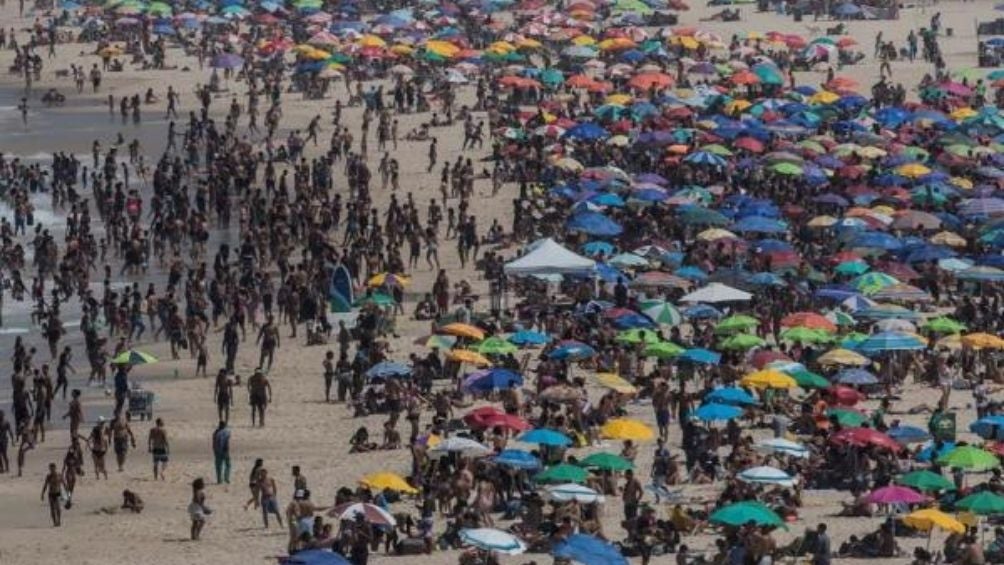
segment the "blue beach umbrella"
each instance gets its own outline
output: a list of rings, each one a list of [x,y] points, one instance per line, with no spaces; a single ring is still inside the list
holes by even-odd
[[[759,402],[748,392],[741,388],[732,387],[713,389],[704,399],[710,403],[734,405],[754,405]]]
[[[574,534],[554,546],[553,555],[558,558],[579,563],[583,565],[628,565],[628,561],[616,546],[593,536],[584,534]]]
[[[724,404],[712,403],[703,405],[694,411],[693,416],[698,419],[704,421],[724,421],[733,419],[742,415],[743,411],[740,407]]]
[[[522,450],[512,449],[507,449],[502,451],[491,460],[495,463],[509,467],[527,470],[533,470],[540,469],[542,465],[540,460],[528,452]]]
[[[924,344],[915,337],[909,334],[901,332],[881,332],[870,336],[865,340],[858,344],[857,350],[864,353],[879,353],[887,351],[904,351],[924,349]]]
[[[375,365],[366,371],[365,375],[369,380],[399,377],[406,377],[410,376],[412,372],[411,368],[404,364],[388,361],[384,361]]]
[[[550,336],[544,333],[530,330],[519,330],[508,337],[508,341],[514,344],[523,346],[532,345],[545,345],[553,339]]]
[[[540,445],[559,447],[564,446],[568,446],[572,444],[572,440],[570,438],[558,431],[545,428],[539,428],[529,431],[518,437],[517,440],[526,443],[532,443]]]

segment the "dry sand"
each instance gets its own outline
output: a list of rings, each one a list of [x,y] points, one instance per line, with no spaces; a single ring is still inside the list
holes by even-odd
[[[145,445],[148,423],[132,423],[142,449],[130,453],[125,473],[111,472],[109,481],[95,481],[89,461],[86,475],[78,484],[73,509],[64,513],[64,527],[51,529],[45,504],[38,498],[46,464],[61,461],[67,441],[65,428],[49,434],[48,441],[29,454],[25,477],[0,476],[0,563],[7,565],[66,563],[85,565],[112,565],[145,562],[163,564],[262,564],[285,552],[286,529],[262,530],[259,514],[242,509],[248,494],[246,480],[253,458],[262,457],[280,485],[279,502],[284,506],[291,496],[290,466],[300,464],[318,503],[330,503],[338,486],[350,485],[367,473],[386,470],[406,474],[410,466],[407,450],[348,455],[348,436],[362,423],[379,430],[381,416],[354,420],[344,406],[323,404],[321,364],[326,347],[304,347],[302,335],[298,343],[285,337],[270,378],[275,394],[265,429],[251,429],[245,395],[241,392],[232,417],[234,469],[231,486],[208,486],[209,505],[215,510],[199,543],[189,542],[187,508],[191,480],[200,476],[213,480],[210,438],[216,422],[211,380],[193,378],[194,363],[187,359],[136,368],[132,378],[157,394],[156,415],[165,419],[173,447],[165,482],[153,482]],[[74,44],[59,46],[57,59],[48,59],[35,95],[53,85],[68,95],[74,108],[43,110],[37,99],[31,102],[37,113],[79,112],[79,106],[93,107],[93,137],[109,141],[120,129],[131,139],[131,128],[108,122],[105,96],[141,93],[151,86],[162,97],[169,83],[182,93],[182,116],[194,105],[193,85],[208,80],[209,72],[135,71],[105,75],[105,85],[97,96],[75,94],[68,80],[55,78],[54,71],[76,63],[88,68],[99,58],[78,55],[94,46]],[[942,3],[933,8],[904,10],[900,21],[852,22],[849,30],[869,57],[864,63],[840,71],[860,81],[864,90],[878,77],[878,64],[870,59],[875,33],[883,30],[886,39],[903,45],[909,29],[923,26],[935,10],[942,11],[944,26],[955,30],[955,38],[942,40],[950,69],[975,66],[975,17],[995,17],[991,1]],[[847,493],[807,491],[801,520],[778,536],[783,543],[804,528],[825,520],[829,525],[835,548],[852,533],[863,534],[876,528],[881,519],[832,518]],[[808,35],[832,22],[798,22],[771,14],[754,14],[751,6],[742,6],[743,22],[698,24],[698,20],[719,9],[696,5],[681,14],[681,24],[699,25],[724,35],[780,30]],[[396,154],[401,163],[402,190],[413,191],[420,206],[437,195],[438,177],[425,173],[426,144],[403,144]],[[38,151],[37,147],[88,153],[90,138],[74,139],[67,147],[55,131],[33,131],[28,135],[14,137],[0,133],[0,152],[17,154]],[[478,182],[476,208],[482,229],[497,217],[506,225],[515,187],[509,185],[493,198],[485,181]],[[304,102],[296,96],[284,101],[283,128],[304,128],[314,114],[329,115],[334,101]],[[399,319],[399,338],[392,343],[395,359],[406,360],[414,338],[428,333],[428,324]],[[486,297],[485,286],[470,270],[462,273],[452,241],[441,246],[441,259],[455,281],[466,277]],[[101,509],[118,505],[125,487],[140,493],[148,505],[142,515],[106,514]],[[463,135],[456,127],[439,131],[441,160],[455,160]],[[911,89],[929,66],[919,63],[894,63],[894,78]],[[90,390],[86,410],[89,423],[111,411],[110,401]],[[619,539],[620,502],[612,501],[605,510],[606,532]],[[908,386],[901,408],[935,400],[931,391]],[[242,348],[237,371],[246,376],[256,361],[257,349],[249,342]],[[967,393],[952,396],[962,425],[975,418]],[[32,20],[16,18],[16,2],[0,9],[2,25],[25,28]],[[420,292],[431,288],[433,274],[421,264],[411,290]],[[456,562],[456,552],[440,552],[411,561],[431,564]],[[687,486],[686,495],[701,499],[713,497],[718,489]],[[166,360],[171,356],[163,343],[144,343],[142,348]],[[360,110],[351,108],[343,115],[355,135],[359,130]],[[425,116],[401,116],[401,135],[417,125]],[[652,412],[648,406],[631,406],[631,415],[652,422]],[[686,541],[693,548],[706,551],[714,538],[704,536]],[[798,83],[818,84],[824,80],[822,73],[801,73]],[[503,558],[506,563],[550,560],[546,555]],[[195,61],[182,61],[179,50],[171,50],[168,61],[197,68]],[[212,341],[210,369],[221,363],[217,341]],[[21,87],[18,77],[1,75],[0,86]],[[644,447],[639,468],[648,471],[651,449]],[[11,51],[0,52],[0,68],[11,65]],[[405,559],[374,555],[376,564]],[[216,101],[214,113],[223,114],[227,101]],[[144,115],[160,117],[162,105]],[[905,418],[907,424],[924,425],[924,420]],[[377,200],[387,200],[388,193],[375,190]],[[339,169],[335,186],[345,186]],[[164,130],[164,122],[143,125]],[[371,168],[375,170],[377,153],[371,152]],[[28,341],[40,345],[40,337],[33,334]],[[231,82],[231,87],[243,92],[243,84]],[[675,428],[672,443],[677,446],[680,439]],[[56,402],[57,417],[66,405]],[[12,106],[18,102],[13,98],[0,102]],[[461,100],[474,97],[468,88]],[[935,532],[935,545],[944,536]],[[345,97],[340,84],[335,94]]]

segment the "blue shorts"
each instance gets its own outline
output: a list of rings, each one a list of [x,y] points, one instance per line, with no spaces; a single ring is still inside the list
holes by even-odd
[[[671,412],[668,410],[656,410],[656,419],[658,427],[665,427],[669,425]]]

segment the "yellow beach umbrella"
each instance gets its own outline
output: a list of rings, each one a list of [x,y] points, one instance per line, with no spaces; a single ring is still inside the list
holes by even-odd
[[[584,46],[593,45],[597,43],[595,39],[587,35],[582,35],[572,38],[571,43],[577,46]]]
[[[398,55],[406,56],[414,53],[414,47],[408,45],[402,44],[396,44],[389,48],[390,51]]]
[[[810,227],[815,228],[824,228],[832,226],[838,222],[837,218],[827,215],[823,215],[813,218],[806,224]]]
[[[826,90],[822,90],[809,97],[809,102],[816,104],[831,104],[839,100],[840,96],[837,94]]]
[[[603,437],[610,439],[621,440],[644,441],[652,440],[655,436],[653,430],[641,421],[624,418],[612,419],[600,429]]]
[[[360,38],[357,42],[361,47],[373,47],[382,48],[386,47],[386,43],[383,39],[378,36],[369,34],[371,35],[366,35]]]
[[[903,522],[911,527],[922,530],[928,531],[936,527],[943,530],[963,534],[967,531],[965,525],[952,516],[934,508],[928,508],[913,512],[903,517]]]
[[[584,166],[580,162],[573,158],[565,157],[560,159],[555,162],[555,166],[561,169],[572,172],[579,172],[584,170]]]
[[[425,47],[426,51],[447,58],[451,58],[457,55],[461,49],[456,45],[447,41],[437,40],[431,40],[425,43]]]
[[[488,47],[488,51],[493,51],[505,54],[510,53],[517,50],[516,49],[515,45],[506,41],[497,41],[493,43]]]
[[[797,382],[790,376],[776,369],[765,369],[748,374],[740,381],[743,386],[747,386],[755,388],[761,388],[788,389],[798,387]]]
[[[962,336],[961,341],[964,346],[982,349],[1004,349],[1004,340],[997,336],[990,334],[989,333],[973,333]]]
[[[960,188],[967,190],[971,190],[974,186],[973,182],[969,179],[964,177],[950,177],[949,183]]]
[[[520,40],[516,44],[517,48],[530,49],[536,49],[542,47],[542,43],[535,39],[529,38],[525,38]]]
[[[967,243],[966,239],[956,233],[948,231],[943,231],[936,234],[929,239],[930,242],[935,244],[951,246],[952,247],[965,247]]]
[[[396,474],[388,472],[381,472],[365,476],[359,483],[372,489],[379,490],[390,490],[413,494],[419,491],[413,487],[403,478]]]
[[[736,99],[738,100],[733,100],[726,104],[725,109],[726,113],[731,114],[744,111],[752,106],[752,103],[746,100],[742,99]]]
[[[485,335],[484,331],[472,325],[463,323],[452,323],[440,328],[437,333],[442,333],[459,337],[463,337],[480,341],[484,339]]]
[[[977,111],[970,107],[961,107],[951,112],[950,116],[953,120],[960,121],[979,115]]]
[[[927,167],[918,163],[909,163],[901,166],[896,169],[897,174],[911,178],[917,178],[928,174],[932,171]]]
[[[463,363],[467,363],[479,366],[487,366],[491,365],[491,362],[481,354],[474,351],[462,349],[454,349],[447,352],[446,357],[451,360],[457,361]]]
[[[595,376],[598,383],[604,387],[622,394],[634,394],[639,390],[633,385],[618,375],[613,373],[597,373]]]
[[[836,348],[824,354],[817,359],[817,363],[824,366],[829,365],[864,366],[870,363],[869,359],[855,352],[841,348]]]
[[[875,159],[884,157],[888,154],[886,151],[878,147],[870,146],[866,146],[868,147],[863,147],[857,151],[857,154],[862,157],[869,159]]]
[[[378,273],[368,280],[367,285],[371,287],[380,287],[389,282],[391,284],[397,284],[401,286],[406,286],[410,284],[410,278],[404,275],[389,273]]]
[[[605,98],[605,103],[615,105],[624,106],[630,103],[632,99],[631,95],[623,93],[616,93],[610,95]]]

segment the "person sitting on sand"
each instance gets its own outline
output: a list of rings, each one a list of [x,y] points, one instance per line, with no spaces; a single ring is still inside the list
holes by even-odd
[[[369,430],[364,426],[360,426],[350,439],[350,453],[357,453],[371,451],[377,448],[375,443],[369,441]]]
[[[127,489],[122,492],[123,501],[121,507],[121,509],[130,511],[137,514],[142,512],[144,505],[142,498],[136,493]]]
[[[384,431],[383,442],[380,448],[386,450],[401,449],[402,441],[401,435],[392,422],[389,421],[384,423]]]

